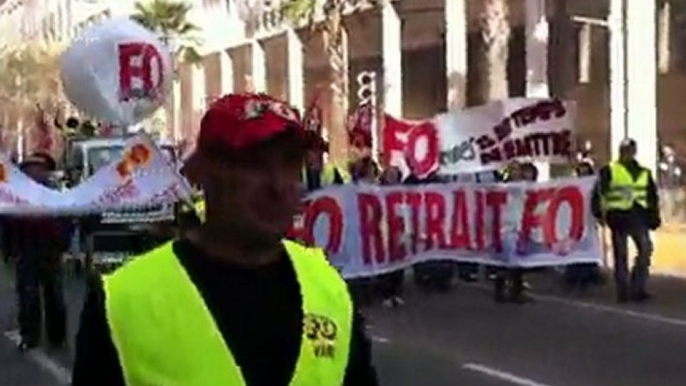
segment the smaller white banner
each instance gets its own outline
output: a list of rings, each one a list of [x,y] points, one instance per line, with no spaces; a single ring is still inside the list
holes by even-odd
[[[181,200],[190,200],[192,192],[186,180],[169,164],[164,156],[147,135],[140,134],[127,141],[122,158],[101,169],[92,177],[76,187],[63,191],[52,190],[30,179],[4,156],[0,156],[0,214],[27,215],[73,215],[141,208],[157,205],[171,204]]]

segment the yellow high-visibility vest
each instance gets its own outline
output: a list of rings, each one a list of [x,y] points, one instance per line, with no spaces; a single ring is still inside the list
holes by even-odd
[[[605,210],[630,210],[636,204],[644,208],[648,208],[647,195],[647,190],[650,178],[650,170],[644,169],[635,180],[633,178],[625,166],[618,162],[613,162],[610,166],[611,177],[608,191],[604,194],[603,198]]]
[[[202,297],[173,251],[172,242],[136,259],[104,278],[106,314],[114,344],[118,353],[127,386],[163,385],[168,386],[245,386],[244,378]],[[294,268],[303,298],[303,334],[300,352],[290,386],[340,386],[343,382],[348,359],[352,325],[352,303],[345,283],[320,249],[308,248],[294,242],[283,241]]]
[[[206,219],[205,199],[202,199],[195,202],[194,207],[196,214],[202,223],[204,223]]]
[[[346,172],[344,168],[337,167],[336,165],[331,163],[325,164],[320,173],[321,188],[329,186],[334,185],[336,178],[336,172],[339,175],[344,185],[352,181],[350,174]],[[307,172],[304,167],[302,170],[302,181],[304,186],[307,187]]]
[[[327,163],[324,167],[321,173],[321,178],[322,186],[329,186],[334,184],[335,180],[336,173],[338,173],[344,184],[351,182],[351,178],[349,174],[342,168],[340,168],[335,165],[331,163]]]

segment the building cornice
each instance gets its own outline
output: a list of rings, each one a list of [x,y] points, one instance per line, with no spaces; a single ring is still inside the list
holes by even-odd
[[[280,36],[293,29],[300,30],[308,27],[307,21],[295,22],[286,19],[283,13],[281,3],[276,0],[272,6],[249,20],[241,20],[235,15],[228,15],[226,21],[232,23],[237,23],[241,24],[237,30],[240,33],[229,34],[224,38],[220,38],[206,39],[206,43],[199,47],[198,52],[204,56],[228,49],[251,44],[256,40],[260,41],[269,39]],[[373,4],[374,0],[348,0],[344,9],[344,15],[351,15],[357,12],[361,12],[368,11],[374,8]],[[314,22],[319,23],[323,22],[325,18],[323,9],[324,1],[318,0],[320,4],[314,16]],[[396,2],[401,0],[376,0],[379,2],[387,1]],[[206,35],[207,38],[211,37]]]

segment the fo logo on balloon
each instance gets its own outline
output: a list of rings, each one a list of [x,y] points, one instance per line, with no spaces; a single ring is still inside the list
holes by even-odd
[[[164,70],[162,58],[154,45],[145,43],[125,43],[118,46],[120,89],[120,93],[119,97],[120,101],[129,101],[133,99],[156,99],[160,97],[163,92],[164,78]]]

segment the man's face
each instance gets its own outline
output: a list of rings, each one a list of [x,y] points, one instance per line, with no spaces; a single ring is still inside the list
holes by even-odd
[[[620,161],[623,162],[629,162],[634,160],[636,155],[636,149],[634,146],[630,146],[626,145],[628,146],[622,146],[620,149]]]
[[[244,242],[257,245],[279,240],[291,223],[300,203],[301,193],[301,176],[302,158],[293,156],[293,150],[278,145],[252,150],[245,161],[227,161],[211,158],[201,172],[201,181],[206,197],[208,225],[215,228],[222,227],[217,231],[230,232],[242,238]]]

